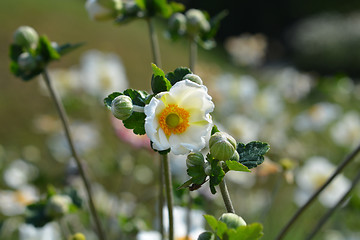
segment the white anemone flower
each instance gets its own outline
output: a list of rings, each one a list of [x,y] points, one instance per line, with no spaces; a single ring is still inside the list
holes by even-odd
[[[117,10],[119,12],[122,7],[122,1],[120,0],[101,0],[103,1],[97,0],[87,0],[85,6],[91,19],[99,21],[100,20],[105,20],[113,18],[116,14]]]
[[[303,205],[318,188],[321,187],[334,171],[336,167],[330,162],[326,158],[319,156],[314,156],[307,160],[305,164],[299,171],[296,176],[296,181],[299,187],[295,193],[295,202],[299,205]],[[349,188],[351,184],[347,178],[340,173],[319,196],[319,201],[326,207],[332,207],[336,204]]]
[[[148,136],[153,143],[153,148],[160,151],[170,149],[176,155],[189,153],[191,151],[199,151],[205,147],[210,137],[211,130],[213,126],[212,118],[209,113],[214,110],[214,105],[211,96],[208,95],[206,87],[188,80],[178,81],[168,92],[163,92],[152,98],[149,104],[145,106],[144,111],[146,115],[145,124],[145,129]]]

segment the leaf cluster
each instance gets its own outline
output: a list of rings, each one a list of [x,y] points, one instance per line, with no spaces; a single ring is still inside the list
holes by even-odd
[[[235,228],[230,228],[223,222],[210,215],[204,215],[204,216],[212,231],[208,235],[207,233],[208,237],[207,239],[215,239],[215,235],[218,239],[223,240],[236,240],[240,239],[245,240],[255,240],[260,239],[263,235],[263,231],[262,233],[263,228],[261,224],[259,223],[253,223],[249,225],[244,226],[240,226],[234,229]]]
[[[61,56],[77,48],[82,45],[82,43],[74,44],[69,44],[69,43],[59,46],[54,46],[50,41],[46,36],[41,36],[35,49],[29,49],[19,45],[15,44],[11,44],[9,48],[9,56],[11,60],[10,65],[10,71],[16,76],[20,78],[25,81],[29,81],[44,71],[44,68],[52,61],[59,60]],[[19,57],[24,53],[28,53],[31,58],[33,62],[32,67],[28,68],[24,68],[19,65]]]

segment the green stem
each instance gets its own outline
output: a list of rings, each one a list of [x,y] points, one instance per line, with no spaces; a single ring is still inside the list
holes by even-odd
[[[342,172],[342,171],[356,156],[360,151],[360,145],[358,145],[355,150],[345,157],[345,158],[330,177],[327,180],[310,198],[294,215],[289,221],[279,234],[276,239],[277,240],[283,239],[283,238],[292,225],[294,224],[299,217],[314,201],[317,197],[332,181],[338,174]]]
[[[90,209],[90,212],[93,217],[95,224],[97,233],[100,240],[104,240],[106,239],[100,224],[99,218],[95,209],[95,208],[92,196],[91,186],[88,179],[86,175],[81,161],[78,155],[74,145],[70,130],[67,116],[63,106],[52,84],[49,76],[45,68],[42,75],[49,91],[54,102],[60,118],[64,129],[66,138],[68,142],[72,155],[77,165],[80,175],[85,187],[85,191],[87,195]]]
[[[161,68],[161,60],[159,46],[157,36],[154,27],[153,20],[150,18],[148,18],[146,19],[148,24],[149,34],[151,45],[152,53],[154,64]]]
[[[190,236],[191,221],[191,217],[192,201],[193,203],[191,193],[189,190],[188,195],[188,199],[186,213],[186,234],[185,238],[186,240],[190,239],[189,234]]]
[[[225,180],[224,178],[219,185],[222,197],[228,213],[235,213],[234,207],[233,207],[232,203],[227,187]]]
[[[335,205],[335,206],[328,211],[318,222],[306,239],[308,240],[312,239],[321,228],[332,215],[335,211],[337,209],[346,201],[352,191],[358,183],[360,180],[360,171],[356,176],[352,182],[351,186],[348,190],[343,196]]]
[[[172,187],[171,174],[169,161],[168,156],[167,154],[162,154],[164,155],[160,155],[163,157],[164,171],[165,183],[165,187],[167,202],[168,211],[169,223],[169,240],[174,240],[174,233],[173,214],[173,204],[172,191]]]
[[[197,57],[197,44],[194,38],[193,37],[189,39],[189,67],[192,72],[195,73],[195,68]]]
[[[159,216],[159,222],[160,227],[161,239],[164,240],[164,231],[163,216],[164,198],[164,164],[161,158],[160,160],[160,164],[159,183],[159,202],[158,206]]]

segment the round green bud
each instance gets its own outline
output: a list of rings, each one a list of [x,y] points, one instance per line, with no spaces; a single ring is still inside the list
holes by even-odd
[[[81,233],[77,233],[73,235],[68,238],[68,240],[86,240],[85,236]]]
[[[184,14],[180,13],[174,13],[170,18],[168,22],[168,27],[170,32],[179,34],[180,35],[184,34],[186,30],[186,18]]]
[[[197,35],[202,32],[206,32],[210,30],[210,25],[203,12],[199,10],[195,9],[189,9],[185,14],[186,17],[187,29],[188,34],[193,36],[196,35]]]
[[[129,118],[132,114],[133,112],[133,108],[132,99],[128,96],[124,95],[120,95],[113,100],[111,106],[111,110],[114,116],[119,119],[121,120],[125,120]]]
[[[184,76],[183,79],[183,80],[187,79],[196,83],[200,85],[204,84],[203,83],[203,82],[199,76],[195,74],[188,74]]]
[[[65,215],[69,210],[69,206],[72,202],[71,198],[69,196],[65,195],[55,195],[51,197],[50,198],[47,202],[45,209],[47,215],[54,218],[59,218]]]
[[[236,150],[236,140],[230,135],[224,132],[216,132],[216,133],[212,135],[209,141],[209,146],[211,155],[216,159],[225,161],[230,159],[234,154]]]
[[[204,162],[204,158],[202,154],[203,153],[198,152],[196,153],[191,153],[187,156],[186,163],[187,167],[202,166],[203,166]]]
[[[24,52],[20,54],[17,61],[19,68],[23,71],[30,72],[36,68],[38,63],[37,62],[36,58],[29,53],[28,52]]]
[[[204,232],[200,234],[197,240],[215,240],[215,235],[211,232]]]
[[[13,36],[14,45],[15,44],[21,46],[28,49],[35,49],[37,46],[39,37],[37,32],[31,27],[27,26],[20,26],[15,32]]]
[[[108,20],[113,19],[119,14],[123,7],[122,1],[120,0],[87,0],[85,6],[91,19],[98,21]]]
[[[239,157],[240,158],[238,153],[236,150],[233,155],[230,159],[230,160],[235,161],[239,161]]]
[[[218,219],[223,222],[228,226],[226,227],[235,229],[240,226],[245,226],[247,225],[243,218],[233,213],[225,213]]]

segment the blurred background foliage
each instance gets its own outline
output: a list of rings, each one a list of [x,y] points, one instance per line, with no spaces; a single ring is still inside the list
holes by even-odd
[[[199,1],[183,1],[189,8],[194,7],[206,10],[213,16],[224,8],[230,11],[220,26],[217,48],[210,51],[200,50],[198,72],[212,95],[216,106],[214,118],[221,129],[230,133],[239,141],[261,140],[270,143],[271,149],[263,167],[251,174],[238,173],[229,178],[229,186],[236,210],[248,223],[259,221],[264,224],[264,239],[273,239],[297,208],[296,203],[300,198],[297,192],[303,190],[302,177],[294,178],[312,157],[320,156],[335,165],[360,141],[359,84],[360,54],[359,1],[353,1],[229,1]],[[115,23],[90,21],[82,0],[2,0],[0,4],[0,53],[0,139],[0,170],[1,174],[0,213],[1,239],[25,239],[24,230],[22,215],[24,211],[14,212],[3,210],[16,203],[15,209],[23,209],[25,205],[45,193],[49,183],[59,190],[67,186],[78,188],[77,175],[69,157],[53,104],[41,88],[41,78],[25,83],[10,74],[8,52],[14,30],[21,25],[33,26],[38,32],[59,43],[86,42],[84,46],[51,65],[50,69],[61,95],[72,124],[74,134],[95,188],[97,204],[110,239],[134,239],[138,231],[156,228],[156,217],[158,159],[144,144],[145,139],[134,138],[113,120],[101,101],[110,85],[150,90],[151,54],[146,23],[140,20],[119,27]],[[359,239],[360,192],[358,187],[349,202],[332,219],[317,239]],[[177,66],[188,66],[188,43],[184,41],[171,42],[164,37],[165,21],[157,20],[157,28],[164,72],[173,71]],[[302,218],[288,235],[289,239],[304,239],[305,235],[327,207],[320,200]],[[195,200],[193,206],[217,217],[225,210],[220,198],[210,196],[206,185],[200,193],[192,193]],[[107,69],[107,65],[116,66],[117,77],[107,80],[111,74],[99,78],[103,85],[91,90],[85,79],[79,80],[78,74],[88,72],[101,75],[95,66]],[[79,213],[67,216],[66,221],[72,226],[68,230],[86,232],[88,238],[93,239],[85,210]],[[175,188],[187,179],[184,159],[173,159]],[[177,205],[187,206],[185,192],[177,191]],[[359,166],[358,161],[344,173],[348,180],[352,178]],[[23,189],[30,186],[35,192],[34,197]],[[91,69],[87,67],[91,57],[95,63]],[[341,185],[334,192],[341,192],[347,185]],[[122,82],[115,85],[112,81]]]

